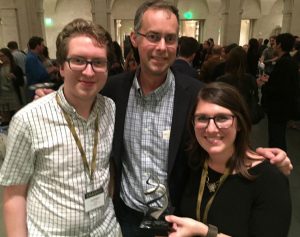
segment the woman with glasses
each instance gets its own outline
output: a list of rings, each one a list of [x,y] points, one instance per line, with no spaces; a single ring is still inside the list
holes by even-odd
[[[275,167],[252,150],[249,143],[249,138],[251,127],[251,122],[247,108],[243,99],[236,89],[226,83],[217,82],[206,85],[199,93],[191,117],[190,130],[192,139],[189,144],[190,158],[190,174],[182,200],[179,214],[186,217],[167,216],[166,220],[172,223],[172,232],[168,235],[172,237],[195,236],[219,237],[224,236],[276,236],[280,237],[287,236],[291,218],[291,203],[288,179]]]

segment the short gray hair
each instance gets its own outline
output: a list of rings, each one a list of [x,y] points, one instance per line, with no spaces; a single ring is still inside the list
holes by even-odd
[[[145,12],[149,9],[160,9],[164,10],[169,11],[175,15],[179,26],[179,15],[177,7],[176,7],[169,2],[162,0],[151,0],[145,2],[137,9],[134,20],[134,31],[137,32],[141,29],[142,25],[142,18]]]

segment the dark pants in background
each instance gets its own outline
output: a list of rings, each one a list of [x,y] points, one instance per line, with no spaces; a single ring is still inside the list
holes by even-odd
[[[268,137],[269,147],[274,147],[279,148],[287,152],[286,135],[286,133],[287,121],[277,121],[272,118],[273,117],[268,116]]]

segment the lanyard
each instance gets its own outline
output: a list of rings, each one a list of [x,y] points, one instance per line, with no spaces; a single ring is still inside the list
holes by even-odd
[[[196,212],[196,216],[198,221],[201,221],[200,216],[200,211],[202,199],[203,197],[205,184],[208,173],[208,163],[207,158],[204,163],[204,167],[202,171],[200,184],[199,187],[197,203]],[[205,207],[203,219],[203,221],[206,225],[207,223],[207,219],[208,213],[216,194],[221,186],[229,175],[229,170],[227,167],[224,173],[220,178],[220,182],[218,186],[216,191],[214,193],[209,199]]]
[[[92,159],[91,166],[90,168],[87,159],[86,154],[83,148],[79,138],[76,132],[75,128],[69,115],[63,110],[61,102],[57,93],[56,97],[56,100],[63,113],[66,120],[69,128],[72,134],[78,148],[81,154],[82,159],[85,171],[88,173],[91,182],[92,181],[93,181],[95,169],[96,169],[96,157],[97,153],[98,137],[99,124],[98,123],[98,113],[95,122],[94,142]]]

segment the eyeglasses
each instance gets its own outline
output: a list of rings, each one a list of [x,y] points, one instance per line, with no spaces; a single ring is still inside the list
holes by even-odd
[[[148,32],[145,34],[138,32],[137,33],[137,34],[144,37],[150,42],[155,44],[160,42],[162,37],[164,38],[166,44],[171,45],[177,42],[178,38],[177,34],[167,34],[163,36],[162,35],[162,34],[154,32]]]
[[[94,72],[105,72],[107,69],[108,61],[105,59],[98,58],[90,60],[84,59],[86,58],[76,57],[69,57],[71,58],[67,58],[66,60],[68,63],[70,69],[74,71],[81,71],[85,70],[88,64],[90,64]]]
[[[218,115],[211,117],[210,117],[206,115],[195,115],[193,121],[194,126],[201,129],[205,129],[208,127],[211,120],[211,118],[214,122],[215,126],[219,129],[226,129],[230,128],[233,124],[234,118],[235,117],[234,115],[222,114],[218,114]]]

